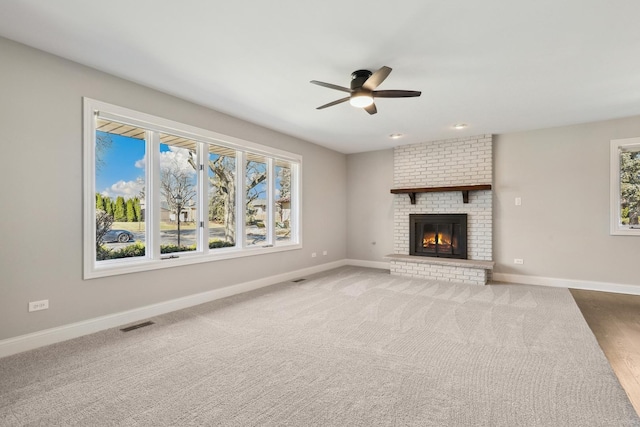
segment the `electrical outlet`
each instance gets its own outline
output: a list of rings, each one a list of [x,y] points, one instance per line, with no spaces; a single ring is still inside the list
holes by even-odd
[[[311,255],[312,258],[315,258],[317,255],[316,251],[315,253],[314,251]]]
[[[29,302],[28,309],[29,312],[44,310],[48,309],[49,307],[49,301],[47,300],[39,300],[41,301],[37,301]]]
[[[324,250],[323,252],[323,256],[326,256],[328,254],[327,250]]]
[[[522,201],[521,197],[516,197],[515,200],[515,204],[516,206],[520,206],[522,205]]]
[[[523,265],[524,263],[523,259],[519,259],[517,258],[515,259],[514,260],[514,264]]]

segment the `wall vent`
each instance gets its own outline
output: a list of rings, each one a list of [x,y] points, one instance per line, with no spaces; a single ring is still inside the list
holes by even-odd
[[[155,323],[151,321],[147,321],[142,323],[141,323],[123,328],[120,329],[121,331],[126,332],[152,325]]]

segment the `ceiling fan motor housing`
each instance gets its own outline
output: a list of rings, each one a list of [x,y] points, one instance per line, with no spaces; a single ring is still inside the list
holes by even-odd
[[[352,90],[360,89],[365,82],[372,74],[372,72],[368,70],[358,70],[353,72],[351,76],[352,80],[350,86]]]

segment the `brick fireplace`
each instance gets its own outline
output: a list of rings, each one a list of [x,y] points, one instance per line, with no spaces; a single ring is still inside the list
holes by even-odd
[[[394,253],[389,256],[391,273],[396,275],[484,285],[490,278],[492,267],[492,192],[489,188],[492,181],[492,135],[482,135],[471,137],[436,141],[396,147],[394,151],[394,194],[401,190],[410,195],[401,193],[394,196]],[[431,258],[427,256],[410,255],[411,234],[410,215],[429,215],[433,214],[448,215],[465,214],[467,227],[466,244],[467,259]],[[413,194],[405,190],[417,189]]]

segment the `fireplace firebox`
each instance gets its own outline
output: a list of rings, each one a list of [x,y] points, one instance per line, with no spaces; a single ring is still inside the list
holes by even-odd
[[[450,258],[467,259],[467,214],[410,214],[410,255]]]

